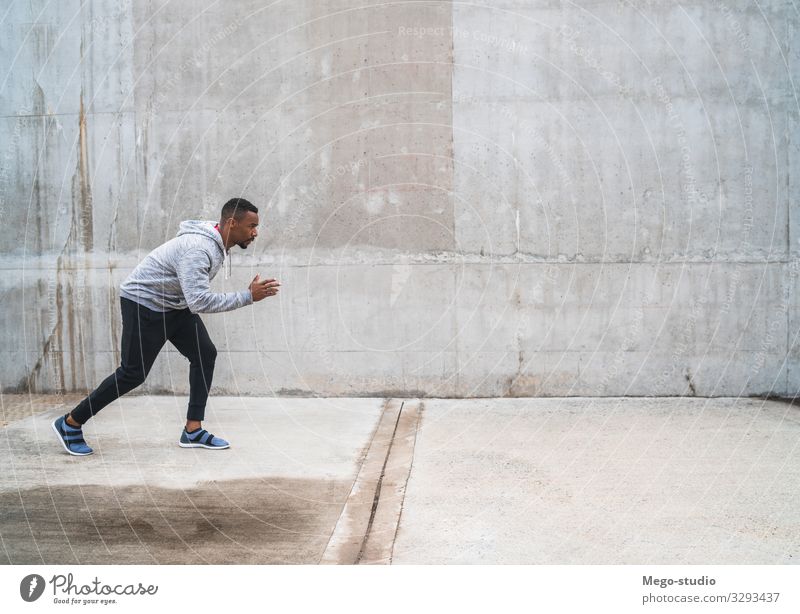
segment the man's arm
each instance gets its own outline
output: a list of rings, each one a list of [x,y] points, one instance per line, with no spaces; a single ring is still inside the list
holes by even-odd
[[[253,303],[253,297],[249,289],[237,292],[223,293],[215,293],[210,290],[210,269],[211,265],[208,254],[200,248],[191,249],[180,256],[177,267],[177,275],[188,307],[192,313],[215,313],[233,310]]]

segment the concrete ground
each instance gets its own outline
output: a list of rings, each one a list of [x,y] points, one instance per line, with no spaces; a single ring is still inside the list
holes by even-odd
[[[186,400],[181,397],[129,396],[108,407],[84,428],[96,454],[81,458],[65,454],[49,424],[77,398],[2,395],[0,425],[0,562],[16,564],[115,563],[352,563],[745,564],[796,563],[800,555],[800,406],[756,399],[649,398],[445,399],[260,398],[212,397],[204,426],[233,443],[228,451],[185,450],[177,446]]]

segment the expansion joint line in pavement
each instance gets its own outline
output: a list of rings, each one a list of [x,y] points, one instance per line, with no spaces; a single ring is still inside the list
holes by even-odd
[[[361,466],[320,562],[324,564],[386,564],[390,562],[408,480],[422,405],[419,400],[400,401],[396,399],[389,399],[385,404]]]
[[[361,547],[355,560],[355,564],[360,563],[363,557],[368,537],[370,535],[379,501],[383,479],[385,475],[386,465],[391,454],[392,447],[397,430],[397,426],[404,407],[404,402],[402,402],[395,421],[395,425],[381,472],[377,485],[373,499],[373,503],[366,531],[363,537]]]

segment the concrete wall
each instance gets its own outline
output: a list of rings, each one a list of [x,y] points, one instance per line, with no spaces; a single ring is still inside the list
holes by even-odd
[[[795,394],[800,386],[798,153],[798,15],[789,1],[671,2],[600,0],[577,2],[496,0],[484,6],[444,2],[171,2],[14,2],[0,25],[0,195],[3,257],[0,364],[3,390],[57,391],[90,389],[117,366],[121,325],[116,288],[147,251],[174,235],[181,219],[215,218],[223,201],[237,194],[251,199],[262,209],[261,237],[248,251],[235,253],[233,278],[213,282],[218,291],[244,288],[256,272],[281,279],[282,295],[237,312],[204,317],[219,350],[214,391],[238,394],[415,395],[716,395]],[[161,355],[143,390],[186,392],[188,367],[172,348]]]

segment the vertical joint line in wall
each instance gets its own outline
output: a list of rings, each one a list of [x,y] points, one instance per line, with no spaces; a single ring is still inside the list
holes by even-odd
[[[457,242],[456,227],[456,204],[454,178],[455,166],[455,150],[454,127],[454,80],[455,60],[454,37],[455,26],[454,17],[454,5],[450,2],[450,17],[451,21],[450,30],[450,58],[451,62],[450,77],[450,125],[451,175],[450,179],[451,185],[451,193],[453,212],[453,234],[454,242]]]
[[[454,109],[454,81],[455,59],[454,39],[455,25],[455,6],[451,1],[450,6],[450,57],[451,61],[450,78],[450,109],[451,169],[451,191],[453,218],[453,229],[454,251],[459,254],[458,248],[456,198],[455,192],[456,188],[454,179],[455,169]],[[458,308],[453,308],[454,328],[454,354],[455,376],[454,396],[458,397],[460,393],[460,372],[458,339],[459,335]],[[458,296],[458,267],[453,266],[454,290]]]
[[[784,389],[786,394],[795,397],[799,394],[798,390],[790,388],[792,380],[790,376],[791,364],[791,331],[790,326],[791,298],[795,283],[792,273],[793,266],[792,249],[792,232],[791,221],[792,217],[791,213],[792,209],[791,204],[791,188],[792,182],[791,178],[792,168],[791,142],[788,142],[786,149],[786,166],[787,172],[786,183],[786,187],[789,204],[787,208],[787,259],[789,270],[789,275],[788,279],[789,283],[787,300],[786,319],[786,351],[784,365],[785,363],[785,382]],[[751,64],[754,62],[751,57]]]
[[[454,119],[454,67],[455,63],[454,38],[453,34],[455,26],[454,19],[454,7],[451,1],[450,5],[450,35],[449,39],[450,51],[450,120],[450,141],[451,163],[450,188],[450,192],[452,200],[453,222],[452,230],[455,248],[457,243],[456,226],[456,204],[454,178],[455,162]]]
[[[789,246],[788,256],[789,260],[788,292],[787,296],[786,323],[786,347],[784,364],[785,366],[785,379],[784,390],[786,395],[796,398],[800,392],[791,388],[791,382],[790,373],[792,360],[791,359],[791,330],[790,326],[791,320],[791,299],[794,282],[791,272],[792,265],[791,248],[791,238],[788,238]]]

